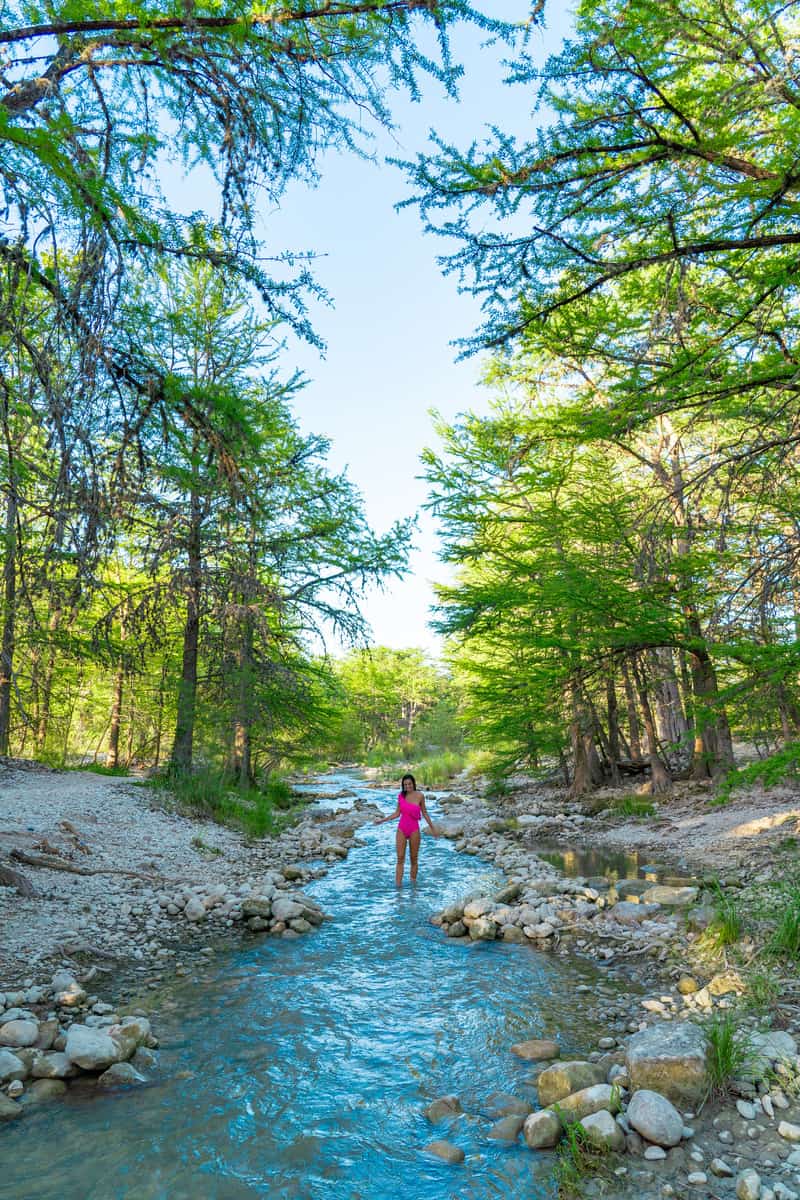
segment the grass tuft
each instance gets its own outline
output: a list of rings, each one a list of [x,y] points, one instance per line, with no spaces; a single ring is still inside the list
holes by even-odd
[[[578,1200],[582,1195],[588,1179],[608,1174],[608,1161],[611,1156],[609,1151],[590,1142],[580,1122],[568,1122],[559,1112],[564,1128],[564,1136],[558,1147],[555,1174],[558,1200]]]
[[[777,786],[786,781],[800,779],[800,742],[792,742],[774,754],[739,769],[734,769],[725,776],[711,801],[715,805],[725,805],[730,801],[733,791],[737,788],[759,783],[765,788]]]
[[[777,923],[767,943],[767,952],[775,956],[795,959],[800,958],[800,886],[794,885],[788,889],[785,905],[779,915]]]
[[[747,1032],[739,1025],[737,1016],[734,1011],[713,1014],[704,1027],[704,1033],[706,1044],[706,1059],[709,1078],[709,1095],[724,1096],[729,1090],[731,1080],[742,1076],[753,1059],[754,1053]]]
[[[616,816],[641,818],[653,816],[656,811],[656,806],[650,799],[634,794],[630,794],[613,799],[611,810]]]

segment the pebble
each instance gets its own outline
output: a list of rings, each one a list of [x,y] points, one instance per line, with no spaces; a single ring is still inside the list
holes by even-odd
[[[696,1185],[706,1184],[708,1180],[707,1175],[703,1172],[700,1171],[696,1172],[692,1172],[688,1174],[687,1180],[689,1184]]]
[[[736,1187],[736,1192],[737,1200],[759,1200],[761,1188],[760,1181],[760,1177],[754,1169],[749,1168],[740,1172],[737,1178]]]
[[[778,1134],[786,1140],[794,1143],[800,1141],[800,1126],[786,1121],[781,1121],[778,1126]]]
[[[464,1150],[444,1140],[436,1140],[423,1147],[424,1151],[437,1157],[448,1164],[455,1165],[463,1162],[465,1158]]]
[[[662,1147],[654,1145],[649,1145],[645,1151],[643,1157],[649,1161],[654,1161],[661,1160],[666,1158],[666,1152]]]

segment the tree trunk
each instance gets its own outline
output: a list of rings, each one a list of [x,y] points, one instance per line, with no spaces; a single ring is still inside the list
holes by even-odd
[[[13,659],[15,643],[16,587],[17,550],[16,542],[17,524],[17,498],[13,466],[12,462],[8,490],[4,536],[3,594],[2,603],[2,632],[0,636],[0,755],[9,755],[11,721],[11,703],[13,679]]]
[[[126,632],[125,625],[125,615],[124,609],[120,616],[120,634],[121,650],[115,678],[113,690],[106,766],[110,768],[116,768],[119,763],[119,741],[125,672],[125,665],[124,644]]]
[[[614,678],[613,663],[609,663],[606,674],[606,704],[608,727],[608,737],[610,761],[610,782],[612,786],[619,786],[620,782],[619,764],[620,758],[620,735],[619,730],[618,707]]]
[[[691,633],[697,638],[695,647],[689,651],[689,665],[693,683],[695,737],[691,774],[694,779],[718,779],[734,767],[734,761],[731,732],[725,711],[718,701],[718,684],[715,670],[707,650],[703,644],[698,619],[691,613],[690,620]]]
[[[672,786],[672,778],[665,764],[658,754],[658,744],[656,728],[644,675],[638,664],[633,662],[633,673],[636,683],[644,722],[648,751],[648,755],[651,771],[651,787],[653,794],[662,794],[670,791]]]
[[[639,720],[636,705],[635,694],[627,663],[623,660],[621,670],[626,700],[626,708],[631,755],[632,761],[640,761],[642,757]]]
[[[570,725],[570,736],[573,758],[573,780],[568,794],[571,799],[586,794],[593,790],[604,777],[593,741],[591,716],[584,703],[579,684],[573,679],[571,686],[572,719]]]
[[[202,589],[202,568],[200,552],[201,517],[199,495],[193,490],[190,501],[190,527],[187,545],[188,571],[187,601],[183,640],[182,665],[178,691],[176,727],[171,756],[171,767],[180,771],[191,770],[193,754],[193,743],[196,708],[200,620]]]

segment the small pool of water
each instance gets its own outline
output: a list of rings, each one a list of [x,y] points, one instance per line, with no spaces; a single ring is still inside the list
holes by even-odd
[[[620,987],[609,972],[520,946],[497,943],[454,944],[428,923],[430,915],[449,901],[497,880],[485,863],[456,853],[446,840],[423,840],[419,885],[396,890],[393,883],[393,827],[368,825],[348,858],[307,888],[334,918],[317,932],[295,941],[264,939],[219,956],[205,979],[176,981],[154,1025],[163,1045],[158,1079],[146,1088],[111,1095],[73,1094],[0,1129],[0,1196],[5,1200],[245,1200],[444,1200],[513,1200],[552,1197],[552,1156],[487,1140],[491,1120],[480,1115],[491,1092],[503,1091],[534,1099],[530,1067],[509,1053],[511,1043],[532,1036],[557,1034],[566,1056],[585,1053],[602,1031],[591,1019],[591,1006],[613,999]],[[456,1092],[468,1114],[452,1128],[429,1126],[422,1112],[432,1098]],[[451,1168],[421,1153],[426,1141],[447,1136],[466,1152],[465,1164]],[[376,799],[389,811],[393,799],[339,775],[328,790],[350,787],[356,797]]]
[[[687,868],[682,872],[681,864],[669,866],[652,862],[649,856],[636,850],[615,850],[607,848],[577,848],[573,846],[535,846],[535,852],[539,857],[555,866],[567,877],[604,877],[613,881],[624,879],[639,879],[654,883],[673,885],[677,886],[694,882]]]

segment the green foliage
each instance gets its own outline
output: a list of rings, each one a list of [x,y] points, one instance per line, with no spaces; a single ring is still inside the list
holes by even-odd
[[[304,801],[294,795],[286,782],[273,776],[257,787],[240,789],[225,774],[210,768],[199,768],[189,772],[170,772],[153,781],[153,786],[165,792],[181,811],[238,829],[250,837],[257,838],[275,834],[294,820],[304,805]]]
[[[328,733],[320,746],[330,757],[358,761],[381,767],[411,761],[428,764],[439,782],[460,770],[463,763],[463,736],[458,721],[458,695],[451,679],[441,665],[430,660],[417,648],[398,650],[376,646],[365,650],[355,650],[333,665],[337,687],[335,711]]]
[[[800,742],[794,741],[775,753],[728,773],[717,790],[713,803],[722,805],[730,801],[733,792],[738,788],[746,787],[758,784],[765,788],[775,787],[788,781],[800,781]]]
[[[704,947],[720,949],[734,944],[742,937],[743,925],[742,912],[737,898],[730,892],[723,889],[717,881],[711,890],[711,897],[715,911],[714,919],[705,932],[701,939]]]
[[[652,801],[634,794],[628,794],[614,799],[610,807],[616,816],[642,818],[654,815],[656,808]]]
[[[706,1059],[709,1078],[709,1094],[720,1096],[727,1093],[731,1080],[744,1076],[754,1056],[748,1033],[741,1025],[741,1019],[734,1009],[715,1014],[705,1023],[703,1029],[706,1045]]]
[[[744,1000],[745,1007],[760,1013],[771,1013],[775,1004],[780,998],[783,988],[781,980],[773,973],[768,970],[760,969],[752,969],[746,975],[746,990]]]
[[[555,1180],[559,1200],[578,1200],[584,1193],[585,1186],[590,1179],[610,1175],[608,1171],[610,1152],[592,1143],[588,1138],[580,1122],[569,1122],[559,1113],[562,1120],[564,1135],[558,1147],[555,1168]]]
[[[800,885],[790,885],[783,892],[780,898],[776,924],[767,943],[767,950],[770,954],[795,961],[800,960]]]

